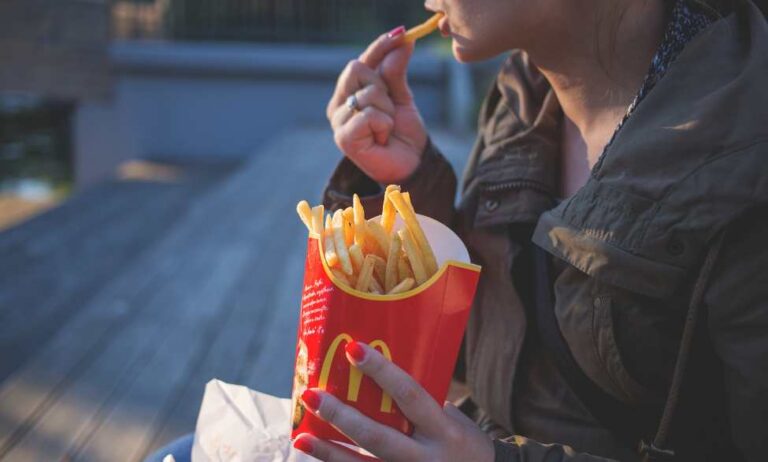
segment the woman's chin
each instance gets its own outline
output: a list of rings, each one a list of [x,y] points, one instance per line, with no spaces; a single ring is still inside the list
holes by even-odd
[[[473,61],[471,51],[464,47],[458,44],[456,40],[453,40],[452,45],[452,49],[455,59],[459,62],[463,63],[467,63]]]
[[[458,62],[465,63],[480,61],[492,57],[486,53],[482,53],[481,50],[477,50],[470,47],[460,45],[454,38],[452,45],[453,54],[455,58]]]

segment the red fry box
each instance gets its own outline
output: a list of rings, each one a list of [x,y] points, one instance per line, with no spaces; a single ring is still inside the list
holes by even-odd
[[[440,270],[426,282],[410,291],[395,295],[376,295],[355,290],[338,283],[321,257],[321,240],[314,234],[308,240],[303,292],[297,340],[293,400],[293,438],[302,433],[310,433],[320,438],[351,443],[348,438],[306,410],[299,398],[305,389],[316,387],[327,391],[376,421],[409,434],[414,430],[396,404],[374,381],[349,364],[344,352],[344,345],[351,340],[365,342],[414,377],[438,403],[444,403],[480,273],[480,267],[469,262],[468,252],[459,238],[448,228],[436,220],[418,214],[418,219],[434,251]],[[394,229],[404,226],[399,216]]]

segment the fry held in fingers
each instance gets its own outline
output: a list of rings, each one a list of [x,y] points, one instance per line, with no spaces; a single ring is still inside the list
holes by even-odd
[[[444,14],[440,12],[438,12],[431,17],[425,22],[410,29],[406,32],[404,40],[407,42],[413,42],[430,34],[438,28],[439,21],[443,18]]]
[[[336,210],[331,214],[325,215],[323,206],[312,207],[305,201],[298,202],[296,209],[299,216],[310,232],[320,237],[323,250],[321,255],[337,282],[354,289],[374,294],[385,295],[405,292],[424,283],[438,271],[437,262],[432,249],[414,211],[409,193],[401,190],[400,186],[390,185],[385,189],[380,216],[368,219],[361,198],[355,193],[352,198],[352,206]],[[397,214],[401,217],[403,227],[395,232]]]

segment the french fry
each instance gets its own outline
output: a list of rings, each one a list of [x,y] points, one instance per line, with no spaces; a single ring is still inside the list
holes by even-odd
[[[412,289],[415,284],[415,280],[412,278],[406,278],[389,291],[386,292],[388,295],[401,293]]]
[[[409,264],[405,256],[401,255],[398,260],[398,281],[401,282],[408,278],[415,278]]]
[[[378,254],[382,257],[386,257],[388,254],[390,243],[390,238],[389,236],[379,222],[375,221],[375,219],[371,219],[367,221],[367,231],[369,236],[373,238],[378,247]]]
[[[350,256],[353,266],[354,270],[359,274],[363,264],[364,256],[361,248],[358,244],[354,244],[348,248]]]
[[[439,22],[445,14],[438,12],[431,17],[425,22],[410,29],[405,33],[405,42],[413,42],[428,35],[436,30]]]
[[[376,255],[373,255],[374,259],[374,275],[377,280],[382,282],[385,280],[386,270],[386,260]]]
[[[324,205],[319,205],[312,208],[312,231],[316,234],[322,239],[323,233],[323,227]]]
[[[355,227],[355,233],[354,237],[355,243],[359,245],[361,249],[365,246],[366,226],[365,211],[358,195],[354,193],[353,198],[353,211]]]
[[[413,236],[413,240],[422,255],[424,263],[424,268],[427,273],[427,277],[429,277],[437,272],[437,262],[433,251],[423,231],[413,210],[406,202],[399,191],[394,190],[390,192],[388,196],[395,206],[398,212],[407,226],[409,233]],[[416,274],[418,283],[422,283]],[[412,258],[409,253],[409,259]],[[412,266],[414,262],[411,260]]]
[[[339,263],[338,255],[335,249],[335,245],[333,236],[331,218],[329,214],[326,217],[325,229],[320,233],[323,237],[324,253],[326,262],[329,267],[336,267]]]
[[[307,228],[309,232],[313,232],[312,221],[312,211],[307,201],[302,199],[297,205],[296,209],[298,214],[300,218]]]
[[[411,235],[406,229],[400,229],[398,233],[402,241],[403,247],[407,256],[416,281],[419,285],[425,282],[428,278],[422,259],[420,252]]]
[[[371,293],[382,294],[386,293],[381,285],[374,276],[371,280],[369,290]]]
[[[344,219],[342,210],[335,210],[332,221],[333,239],[335,245],[335,249],[343,272],[348,275],[352,275],[354,271],[353,270],[344,235]]]
[[[354,212],[352,207],[347,207],[343,212],[345,244],[346,242],[347,247],[353,244],[354,242],[355,227],[354,226]]]
[[[394,233],[392,237],[390,244],[389,252],[386,263],[384,282],[384,287],[387,294],[398,284],[398,264],[400,260],[400,254],[402,246],[402,242],[398,234]]]
[[[404,192],[403,191],[402,196],[405,201],[414,212],[415,214],[415,210],[413,204],[412,204],[409,192]]]
[[[396,185],[390,185],[386,187],[383,203],[381,219],[381,224],[387,234],[391,233],[395,220],[396,214],[396,210],[394,206],[388,198],[389,192],[395,190],[400,190],[400,187]]]
[[[365,219],[365,211],[359,196],[354,193],[352,206],[326,215],[323,205],[312,207],[305,201],[299,202],[296,208],[298,215],[313,235],[318,235],[321,239],[320,243],[323,247],[321,255],[338,283],[363,291],[376,294],[402,293],[426,282],[438,269],[434,253],[418,220],[408,192],[401,191],[400,185],[388,185],[385,190],[385,197],[380,218]],[[395,233],[393,229],[398,213],[405,225]]]
[[[351,287],[350,282],[346,275],[341,271],[340,270],[335,268],[331,268],[331,271],[334,276],[335,277],[345,284]]]
[[[373,255],[369,254],[365,258],[358,277],[357,283],[355,287],[357,290],[364,291],[368,291],[371,283],[371,279],[373,279],[374,264]]]

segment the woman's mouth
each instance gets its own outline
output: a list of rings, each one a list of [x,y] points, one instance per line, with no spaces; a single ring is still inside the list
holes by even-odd
[[[451,36],[451,31],[449,22],[447,16],[444,15],[442,19],[438,22],[438,27],[442,36],[447,38]]]

